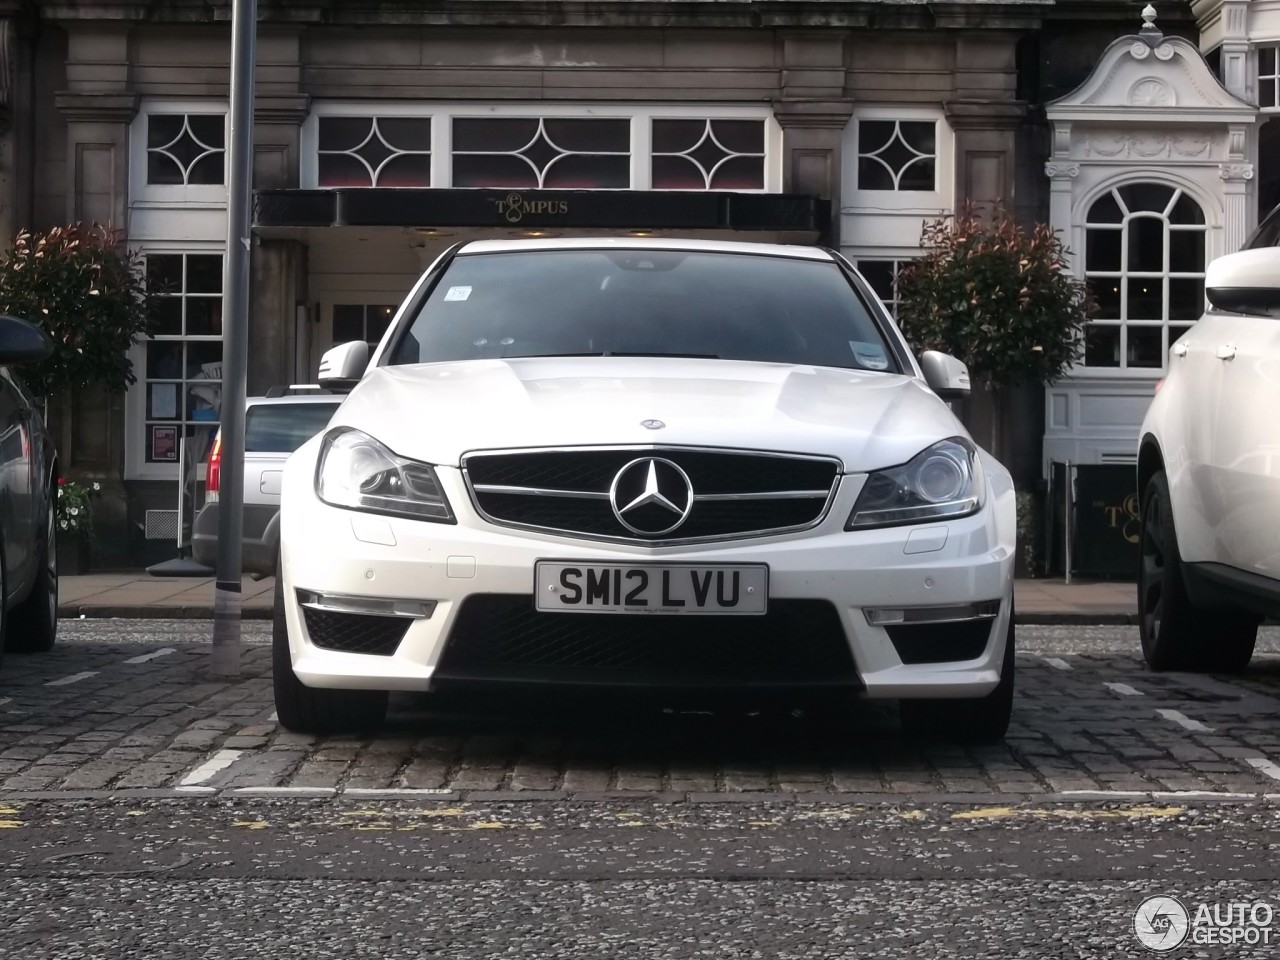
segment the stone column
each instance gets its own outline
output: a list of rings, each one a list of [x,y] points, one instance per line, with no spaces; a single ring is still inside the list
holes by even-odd
[[[784,34],[781,39],[780,97],[774,102],[775,117],[783,131],[783,191],[813,195],[831,201],[832,217],[829,235],[819,238],[822,243],[837,244],[838,217],[841,174],[841,135],[852,115],[852,100],[845,96],[846,68],[845,31],[801,31]]]
[[[957,207],[969,200],[988,213],[998,207],[1013,213],[1015,209],[1015,188],[1017,132],[1026,114],[1025,104],[1017,102],[965,99],[952,99],[945,104],[947,119],[954,133],[955,155],[955,184]]]
[[[260,395],[272,386],[289,384],[298,380],[294,364],[296,307],[306,302],[307,248],[303,243],[289,239],[255,238],[251,261],[250,337],[248,379],[249,395]],[[301,382],[314,382],[314,371],[302,371]]]
[[[129,89],[128,41],[129,23],[94,23],[90,25],[68,24],[67,89],[56,92],[55,103],[66,124],[66,191],[65,222],[93,222],[124,229],[128,215],[129,128],[139,109],[139,96]],[[93,388],[77,391],[56,419],[61,472],[100,481],[104,490],[95,508],[95,526],[99,551],[118,561],[130,538],[123,476],[126,428],[124,395]]]
[[[94,222],[122,229],[128,220],[129,126],[138,112],[139,96],[128,90],[128,24],[95,24],[92,32],[76,27],[68,30],[67,90],[57,92],[55,102],[66,123],[66,191],[65,222]],[[124,454],[123,396],[88,390],[79,392],[64,424],[60,445],[63,469],[107,478],[121,476]]]
[[[852,100],[842,99],[830,101],[783,101],[775,103],[775,116],[783,131],[783,188],[785,192],[814,195],[831,201],[832,219],[828,235],[820,238],[820,242],[832,245],[839,245],[838,235],[843,132],[852,115]]]
[[[1244,162],[1219,164],[1219,174],[1223,181],[1223,254],[1233,253],[1239,250],[1255,225],[1254,209],[1251,187],[1254,176],[1254,164]]]
[[[301,91],[302,58],[301,28],[291,26],[265,26],[260,29],[257,54],[258,67],[255,103],[254,189],[285,189],[298,188],[301,156],[301,127],[310,110],[310,98]],[[273,386],[296,382],[295,359],[295,319],[298,305],[306,303],[307,249],[303,243],[290,239],[255,237],[251,260],[251,302],[248,386],[250,395],[259,394]],[[309,370],[301,378],[307,383],[315,378]]]

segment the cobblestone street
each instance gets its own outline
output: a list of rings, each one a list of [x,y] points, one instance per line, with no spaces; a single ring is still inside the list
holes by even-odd
[[[734,705],[639,703],[547,697],[504,702],[396,696],[388,725],[375,737],[317,738],[286,732],[273,721],[267,624],[246,623],[243,677],[231,682],[210,678],[207,621],[78,620],[68,622],[52,654],[7,657],[0,671],[0,795],[147,790],[176,794],[312,793],[370,797],[411,792],[469,800],[640,797],[667,799],[836,799],[861,795],[934,798],[1207,792],[1261,796],[1280,792],[1280,658],[1275,630],[1265,629],[1252,667],[1240,678],[1152,673],[1139,661],[1133,627],[1022,627],[1020,633],[1018,696],[1013,727],[1004,746],[975,748],[904,741],[892,703]]]

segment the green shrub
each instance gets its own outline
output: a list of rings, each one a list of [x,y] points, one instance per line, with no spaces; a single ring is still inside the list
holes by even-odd
[[[148,314],[142,258],[126,249],[121,232],[99,225],[70,224],[41,233],[19,232],[9,249],[0,255],[0,312],[24,318],[45,330],[54,342],[54,351],[48,359],[22,367],[22,377],[34,393],[47,397],[91,385],[119,394],[136,381],[128,349],[146,334]]]
[[[1084,283],[1072,275],[1066,261],[1068,253],[1059,237],[1048,225],[1038,224],[1026,231],[1002,211],[986,220],[970,205],[954,216],[926,223],[922,235],[922,255],[902,269],[898,289],[898,319],[904,333],[918,350],[934,349],[949,353],[966,363],[975,382],[989,389],[1026,384],[1048,384],[1057,380],[1079,356],[1084,326],[1094,308]]]

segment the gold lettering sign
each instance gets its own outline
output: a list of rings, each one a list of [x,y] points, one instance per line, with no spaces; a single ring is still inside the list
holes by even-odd
[[[1102,502],[1095,503],[1095,507],[1102,507],[1108,519],[1110,529],[1120,529],[1121,534],[1127,542],[1137,544],[1140,539],[1138,531],[1140,517],[1138,499],[1136,494],[1129,494],[1120,506],[1108,505]]]
[[[499,215],[511,223],[520,223],[526,215],[566,215],[569,211],[568,201],[564,200],[530,200],[518,193],[510,193],[505,197],[494,201]]]

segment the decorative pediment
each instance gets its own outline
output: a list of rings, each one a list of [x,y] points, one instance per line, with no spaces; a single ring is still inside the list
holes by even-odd
[[[1099,120],[1156,121],[1164,123],[1253,122],[1258,109],[1232,95],[1217,79],[1194,44],[1179,37],[1164,37],[1149,21],[1140,34],[1119,38],[1106,49],[1089,78],[1073,92],[1047,105],[1046,112],[1051,121]]]

